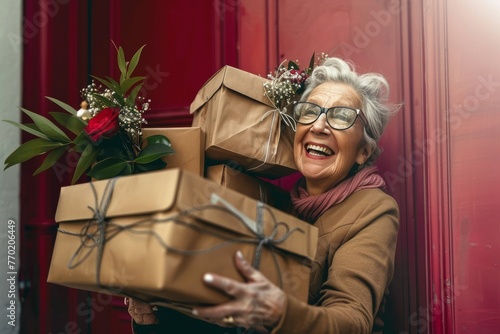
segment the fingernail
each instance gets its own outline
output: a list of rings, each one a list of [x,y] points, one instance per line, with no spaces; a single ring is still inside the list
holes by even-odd
[[[193,315],[197,316],[198,315],[198,311],[195,309],[194,309],[191,311]]]
[[[241,260],[245,260],[244,259],[242,252],[238,250],[236,253],[237,257]]]
[[[205,274],[203,277],[203,280],[208,283],[210,283],[214,281],[214,279],[213,275],[209,274]]]

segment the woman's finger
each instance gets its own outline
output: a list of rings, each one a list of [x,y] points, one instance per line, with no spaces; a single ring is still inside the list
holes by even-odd
[[[225,277],[210,273],[206,273],[203,277],[203,281],[208,285],[212,287],[216,288],[220,290],[226,294],[234,297],[239,296],[244,288],[243,284],[230,278]]]
[[[235,256],[236,260],[235,261],[237,269],[242,273],[247,280],[247,281],[252,282],[267,281],[267,278],[259,271],[252,267],[248,261],[244,258],[242,253],[240,252],[242,251],[237,251]]]
[[[153,309],[150,304],[130,298],[128,300],[128,311],[130,315],[136,323],[144,325],[149,324],[155,324],[158,320],[155,313]]]
[[[247,294],[248,285],[229,278],[210,273],[208,273],[203,276],[203,280],[206,284],[218,289],[231,296],[238,297]],[[247,260],[243,257],[242,252],[236,252],[235,261],[237,269],[242,273],[248,283],[266,283],[270,281],[259,271],[253,268]]]

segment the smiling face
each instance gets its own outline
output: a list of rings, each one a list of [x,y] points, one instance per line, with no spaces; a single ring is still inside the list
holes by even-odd
[[[326,191],[346,177],[354,163],[363,164],[370,155],[369,147],[364,143],[363,134],[363,124],[358,116],[353,126],[345,130],[335,130],[328,125],[325,114],[321,114],[319,118],[313,123],[308,125],[297,124],[297,129],[294,141],[294,157],[298,170],[305,176],[307,192],[311,195],[317,195]],[[339,83],[327,82],[316,87],[310,94],[307,101],[328,108],[336,106],[345,106],[357,109],[363,109],[359,94],[350,86]]]

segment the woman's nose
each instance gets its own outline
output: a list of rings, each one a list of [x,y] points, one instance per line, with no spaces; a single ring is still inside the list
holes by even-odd
[[[323,133],[325,132],[328,125],[326,119],[326,114],[322,113],[318,118],[312,125],[311,129],[313,132],[318,134]]]

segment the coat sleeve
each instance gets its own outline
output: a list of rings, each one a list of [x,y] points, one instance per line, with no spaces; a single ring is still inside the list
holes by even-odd
[[[328,266],[325,280],[322,284],[318,301],[316,305],[309,305],[287,296],[286,308],[280,322],[273,332],[290,334],[299,333],[371,333],[375,316],[393,275],[394,259],[399,221],[397,203],[391,198],[385,195],[381,200],[369,201],[361,208],[353,208],[352,212],[357,216],[348,231],[343,243],[332,254],[327,255]]]

